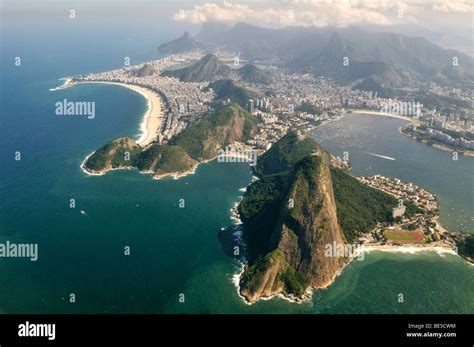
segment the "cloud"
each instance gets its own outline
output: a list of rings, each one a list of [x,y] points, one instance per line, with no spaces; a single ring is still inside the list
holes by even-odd
[[[207,3],[196,5],[189,9],[183,9],[174,15],[174,20],[195,23],[202,23],[212,21],[227,22],[231,23],[242,22],[270,27],[297,26],[346,26],[358,24],[368,24],[385,25],[400,24],[401,20],[410,23],[416,23],[422,20],[426,10],[430,12],[442,12],[461,13],[474,12],[472,1],[456,0],[437,0],[429,2],[423,1],[404,1],[382,0],[378,1],[356,0],[312,0],[288,1],[288,3],[255,0],[250,3],[233,3],[225,0],[221,3]]]
[[[433,4],[433,10],[437,12],[450,13],[470,13],[472,16],[474,13],[474,4],[471,0],[467,0],[465,1],[446,1],[439,3],[437,3]]]

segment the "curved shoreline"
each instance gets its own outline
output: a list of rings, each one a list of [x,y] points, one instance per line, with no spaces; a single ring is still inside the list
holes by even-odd
[[[140,130],[142,133],[139,139],[136,141],[140,146],[145,147],[156,139],[161,128],[164,116],[162,108],[163,108],[163,101],[158,93],[148,88],[137,85],[117,82],[99,81],[82,81],[73,83],[78,84],[86,84],[90,83],[97,84],[107,84],[120,86],[135,91],[144,97],[147,103],[147,109],[144,114],[142,122],[140,124]]]
[[[439,143],[433,142],[435,143],[430,144],[427,142],[423,140],[418,139],[416,136],[412,136],[403,132],[402,130],[404,126],[402,126],[398,128],[399,133],[403,135],[420,143],[422,143],[431,147],[434,148],[447,152],[460,152],[463,156],[468,157],[474,157],[474,151],[472,151],[460,148],[459,149],[451,148],[449,146]]]
[[[410,122],[412,122],[413,119],[409,117],[401,115],[394,114],[382,112],[383,111],[366,110],[354,109],[350,109],[345,112],[345,115],[355,114],[359,115],[380,116],[388,117],[393,118],[404,120]],[[351,112],[346,112],[349,111]]]
[[[160,95],[153,90],[139,85],[108,81],[83,81],[71,82],[71,78],[60,78],[66,82],[55,88],[48,89],[50,91],[54,91],[68,88],[78,84],[106,84],[120,86],[132,90],[145,98],[147,104],[147,108],[139,127],[141,134],[138,140],[136,141],[140,146],[145,147],[155,140],[158,136],[163,122],[164,116],[163,107],[164,103]]]
[[[88,175],[93,176],[101,176],[105,174],[107,172],[92,172],[85,168],[85,164],[86,162],[89,158],[91,156],[96,152],[94,151],[93,151],[85,157],[85,159],[81,162],[80,167],[83,172]]]
[[[396,253],[409,254],[414,254],[427,252],[430,253],[435,253],[443,258],[446,254],[451,255],[458,256],[466,263],[471,266],[474,266],[474,264],[468,261],[454,251],[451,247],[442,245],[404,245],[402,246],[370,244],[362,245],[360,250],[364,253],[378,252],[396,254]],[[314,291],[328,289],[354,260],[358,257],[353,255],[349,260],[340,270],[335,273],[331,280],[330,280],[322,286],[317,288],[308,288],[302,298],[298,299],[298,298],[288,296],[282,293],[260,298],[255,301],[248,301],[240,292],[240,281],[245,269],[245,265],[240,263],[241,267],[239,272],[233,274],[232,281],[235,286],[238,295],[246,305],[251,305],[261,301],[267,301],[277,297],[289,302],[299,304],[310,302]]]

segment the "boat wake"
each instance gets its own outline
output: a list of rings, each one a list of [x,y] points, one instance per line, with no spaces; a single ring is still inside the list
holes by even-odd
[[[377,157],[382,158],[387,160],[391,160],[393,161],[396,159],[394,158],[378,154],[368,152],[370,153],[367,154]]]

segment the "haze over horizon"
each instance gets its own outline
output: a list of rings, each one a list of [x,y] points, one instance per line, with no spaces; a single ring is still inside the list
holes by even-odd
[[[413,36],[422,36],[446,48],[456,48],[469,54],[473,43],[473,33],[471,28],[474,12],[474,4],[470,1],[465,0],[449,1],[438,0],[429,2],[423,1],[378,1],[350,0],[286,1],[285,2],[257,0],[251,2],[243,1],[225,1],[221,2],[207,2],[190,6],[184,6],[173,15],[174,21],[195,24],[214,22],[222,22],[230,24],[241,22],[258,26],[272,28],[279,28],[291,26],[339,27],[358,26],[377,31],[391,31]]]
[[[67,8],[75,9],[78,14],[78,21],[86,14],[89,21],[93,18],[106,20],[108,24],[125,21],[145,27],[150,31],[157,27],[156,19],[178,27],[183,31],[198,32],[202,23],[221,22],[232,24],[239,22],[270,28],[279,28],[289,26],[343,27],[356,26],[372,31],[389,31],[404,34],[408,36],[421,36],[445,48],[453,48],[472,55],[472,48],[474,41],[472,26],[474,19],[474,5],[472,1],[466,0],[400,1],[342,0],[282,1],[271,0],[235,1],[169,1],[141,0],[132,4],[124,0],[112,2],[108,0],[91,1],[87,0],[79,2],[71,0],[58,2],[53,0],[42,2],[41,6],[36,1],[28,0],[15,1],[11,0],[3,0],[2,5],[2,21],[25,19],[32,23],[60,16]]]

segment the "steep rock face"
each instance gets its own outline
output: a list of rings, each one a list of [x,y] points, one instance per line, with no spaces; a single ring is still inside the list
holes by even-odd
[[[243,138],[244,134],[245,116],[244,118],[240,112],[240,109],[237,109],[237,111],[233,113],[227,124],[220,126],[215,127],[218,134],[222,134],[223,140],[226,143],[231,143],[235,141],[239,141]]]
[[[290,186],[286,197],[282,202],[281,210],[276,227],[271,237],[274,248],[262,258],[247,268],[241,280],[241,293],[248,301],[255,301],[262,297],[283,293],[302,296],[308,287],[317,288],[326,286],[343,267],[347,259],[339,257],[326,257],[323,250],[327,244],[344,244],[346,240],[338,222],[329,165],[329,159],[327,154],[320,149],[317,154],[305,157],[296,165],[290,179]]]
[[[305,158],[302,164],[300,176],[296,182],[290,196],[292,196],[295,203],[294,208],[290,210],[290,218],[291,222],[287,227],[298,235],[299,244],[302,251],[301,258],[293,260],[290,264],[298,269],[309,281],[310,287],[317,288],[327,285],[340,270],[347,260],[339,257],[325,257],[324,250],[326,245],[347,243],[338,222],[336,206],[333,190],[333,185],[330,172],[330,160],[328,154],[319,149],[318,157]],[[319,173],[310,166],[317,164],[320,160]]]
[[[243,226],[243,238],[245,242],[245,252],[248,263],[240,279],[240,292],[249,301],[255,301],[262,297],[280,294],[302,298],[308,289],[327,287],[348,261],[350,254],[342,254],[336,257],[334,251],[339,252],[345,244],[357,242],[357,238],[373,229],[380,222],[392,222],[391,211],[397,204],[397,200],[388,194],[365,185],[344,171],[330,166],[330,155],[312,139],[300,135],[296,132],[290,131],[259,158],[253,173],[260,178],[248,187],[243,199],[239,205],[239,211]],[[418,212],[412,204],[407,204],[407,217]]]

